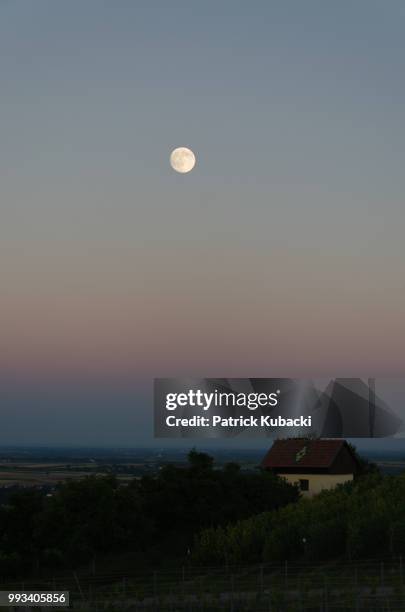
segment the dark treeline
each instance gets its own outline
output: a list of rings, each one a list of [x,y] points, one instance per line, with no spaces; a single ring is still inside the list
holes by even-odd
[[[121,485],[114,476],[90,476],[82,480],[70,480],[59,486],[52,496],[35,489],[26,489],[12,495],[5,505],[0,506],[0,575],[15,575],[45,567],[60,568],[75,567],[105,553],[129,551],[139,552],[145,564],[152,551],[158,552],[159,556],[173,557],[186,555],[196,536],[202,529],[223,526],[264,511],[275,510],[299,499],[298,489],[275,476],[263,472],[251,473],[241,472],[237,464],[228,464],[221,470],[214,469],[212,457],[192,450],[186,467],[165,466],[156,477],[146,476],[125,486]]]
[[[194,560],[205,564],[264,562],[275,563],[290,561],[297,563],[318,563],[331,560],[346,559],[374,558],[380,556],[405,554],[405,476],[382,476],[376,472],[361,477],[355,481],[324,492],[310,499],[305,499],[273,512],[266,512],[227,526],[204,530],[199,536],[194,551]]]

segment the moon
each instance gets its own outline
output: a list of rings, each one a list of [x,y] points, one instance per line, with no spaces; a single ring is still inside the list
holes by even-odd
[[[172,168],[176,171],[180,173],[187,173],[191,171],[194,167],[196,162],[196,157],[192,150],[186,147],[178,147],[171,152],[170,159],[170,163]]]

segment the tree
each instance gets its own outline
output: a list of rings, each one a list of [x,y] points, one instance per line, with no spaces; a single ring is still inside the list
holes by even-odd
[[[204,472],[209,471],[213,469],[213,458],[208,454],[203,452],[199,452],[195,449],[192,449],[188,454],[188,461],[190,466],[192,470],[200,472]]]

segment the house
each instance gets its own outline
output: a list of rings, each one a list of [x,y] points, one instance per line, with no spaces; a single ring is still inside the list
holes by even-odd
[[[311,496],[325,489],[330,489],[337,485],[353,480],[355,475],[359,472],[359,463],[355,454],[347,442],[341,439],[313,439],[294,438],[276,440],[264,458],[261,465],[263,469],[268,470],[283,477],[289,482],[298,484],[304,496]]]

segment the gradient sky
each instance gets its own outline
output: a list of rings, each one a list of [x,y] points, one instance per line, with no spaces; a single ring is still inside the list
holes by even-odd
[[[400,0],[315,1],[157,0],[138,2],[131,0],[0,0],[0,417],[0,444],[35,443],[131,444],[149,440],[151,433],[151,382],[154,376],[398,376],[404,374],[405,324],[405,4]],[[174,173],[167,162],[172,147],[189,145],[197,154],[197,167],[188,176]]]

